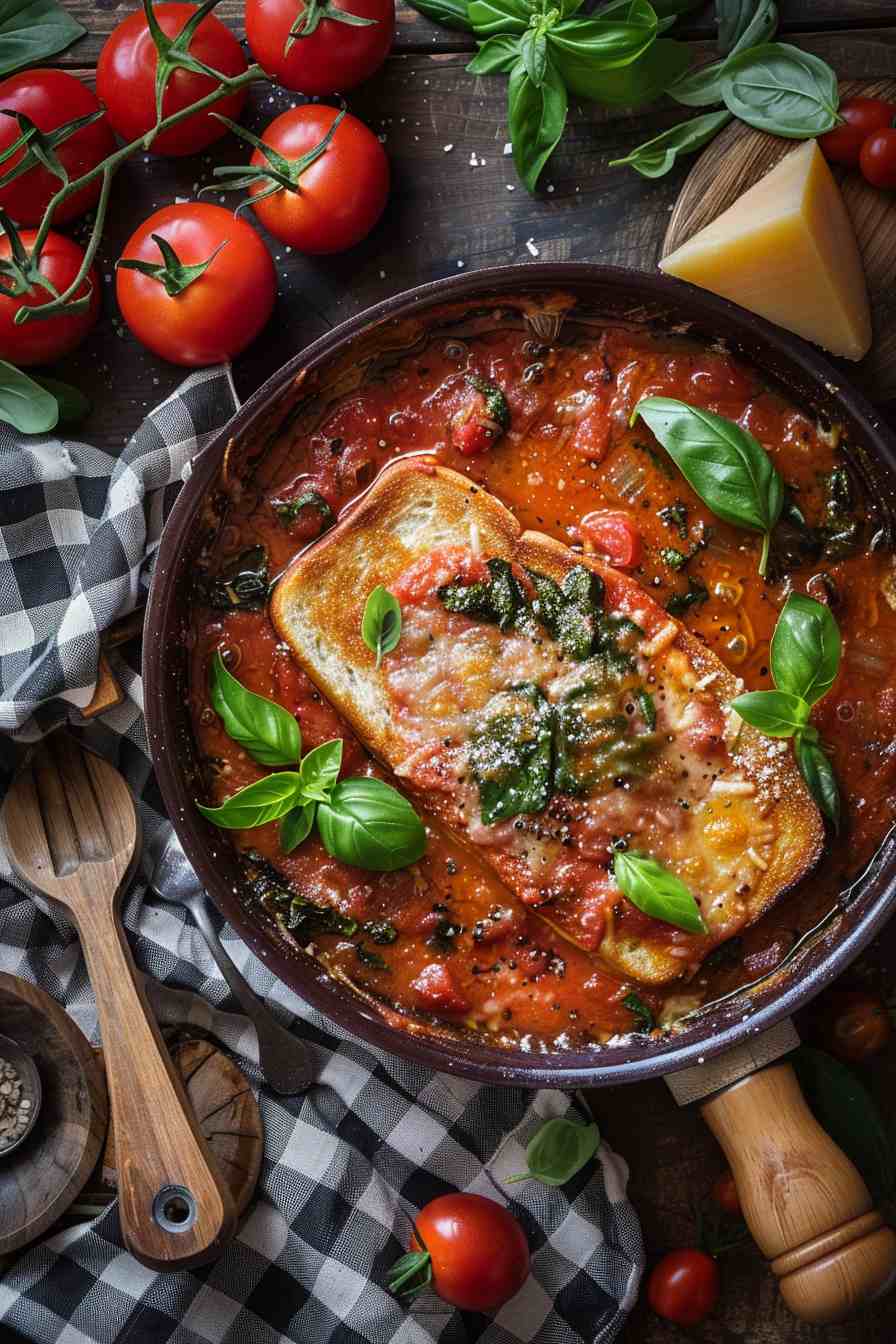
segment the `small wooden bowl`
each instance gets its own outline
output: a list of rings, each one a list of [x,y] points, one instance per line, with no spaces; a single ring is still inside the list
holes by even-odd
[[[0,1160],[4,1159],[14,1152],[25,1140],[33,1129],[41,1108],[42,1092],[40,1076],[31,1056],[23,1050],[19,1044],[5,1035],[0,1035],[0,1060],[7,1062],[17,1071],[22,1087],[23,1099],[30,1101],[30,1115],[25,1127],[19,1135],[9,1143],[0,1138]]]

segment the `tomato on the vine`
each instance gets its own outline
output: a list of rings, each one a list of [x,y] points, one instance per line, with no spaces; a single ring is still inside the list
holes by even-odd
[[[891,127],[873,132],[863,143],[859,160],[862,174],[872,186],[889,190],[896,190],[896,128]]]
[[[224,362],[240,352],[255,338],[270,316],[276,296],[276,276],[270,253],[250,225],[219,206],[194,201],[162,208],[146,220],[129,239],[117,268],[116,289],[120,310],[130,330],[148,348],[177,365],[196,366]]]
[[[716,1304],[719,1294],[719,1272],[715,1260],[705,1252],[694,1249],[684,1249],[667,1253],[655,1266],[648,1279],[647,1292],[649,1305],[658,1315],[676,1324],[687,1326],[696,1325],[706,1317]]]
[[[416,1220],[408,1254],[395,1263],[389,1277],[390,1290],[401,1296],[412,1297],[430,1284],[443,1300],[463,1310],[487,1312],[496,1310],[519,1291],[529,1274],[530,1254],[523,1230],[507,1209],[492,1200],[476,1194],[456,1193],[438,1197],[423,1208]]]
[[[111,125],[124,140],[131,141],[147,133],[156,124],[155,83],[159,54],[143,11],[131,14],[114,29],[102,49],[97,66],[96,90],[106,108]],[[211,13],[200,22],[188,45],[189,55],[230,78],[246,72],[247,61],[236,37]],[[192,115],[155,137],[149,151],[158,155],[179,156],[197,153],[227,133],[225,126],[204,110]],[[215,91],[219,81],[197,71],[175,68],[168,79],[162,99],[162,116],[168,117]],[[198,10],[196,5],[177,2],[154,5],[155,18],[166,37],[175,38]],[[247,97],[247,89],[239,89],[218,101],[213,109],[233,119],[238,118]]]
[[[896,104],[882,99],[862,97],[853,97],[843,101],[839,108],[839,115],[843,118],[843,122],[819,137],[818,143],[828,161],[854,167],[859,166],[861,150],[867,138],[876,131],[893,126],[896,115]]]
[[[595,511],[584,516],[579,523],[579,531],[584,541],[613,566],[625,569],[635,568],[641,563],[643,552],[642,536],[639,529],[625,512]]]
[[[27,70],[11,76],[0,83],[0,154],[8,149],[22,134],[12,112],[27,116],[45,134],[55,131],[64,124],[101,111],[99,102],[91,90],[76,77],[61,70],[40,68]],[[0,206],[17,222],[24,225],[39,224],[49,200],[60,188],[60,180],[36,161],[33,167],[0,189]],[[106,116],[102,115],[96,121],[82,127],[51,147],[71,180],[80,178],[115,150],[115,138]],[[100,175],[63,201],[54,212],[54,224],[61,224],[78,217],[96,204],[101,188]],[[26,152],[23,148],[2,163],[2,172],[7,173],[21,162]]]
[[[262,171],[270,165],[262,151],[255,149],[249,165],[260,174],[249,188],[256,217],[275,238],[307,254],[337,253],[356,245],[371,231],[385,208],[389,187],[389,164],[379,139],[356,117],[324,105],[308,104],[286,111],[269,124],[262,136],[262,142],[288,161],[297,190],[284,188],[265,195],[273,182]]]
[[[349,90],[370,76],[382,65],[391,47],[395,24],[395,0],[247,0],[245,11],[246,34],[252,53],[265,70],[284,88],[310,95],[328,95]]]
[[[12,286],[8,274],[0,275],[0,357],[19,366],[37,365],[52,362],[70,353],[81,343],[97,321],[100,308],[99,282],[93,267],[74,295],[74,299],[88,298],[87,306],[80,312],[67,310],[45,319],[33,319],[16,326],[14,319],[20,307],[37,308],[51,301],[54,295],[37,281],[32,281],[27,290],[19,294],[10,294]],[[84,249],[65,235],[50,231],[42,248],[37,265],[38,272],[61,295],[75,279],[84,259]],[[24,253],[30,260],[38,231],[26,228],[18,236]],[[15,255],[13,241],[6,233],[0,235],[0,263]]]

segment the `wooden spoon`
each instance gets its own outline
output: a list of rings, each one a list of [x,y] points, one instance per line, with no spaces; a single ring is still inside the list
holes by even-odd
[[[13,781],[1,810],[11,862],[22,878],[66,908],[77,926],[96,998],[119,1158],[119,1202],[123,1237],[130,1252],[145,1265],[158,1270],[184,1268],[211,1259],[235,1231],[234,1201],[194,1118],[179,1077],[166,1050],[140,982],[118,913],[122,889],[138,847],[138,821],[129,788],[117,770],[59,731],[40,744]]]

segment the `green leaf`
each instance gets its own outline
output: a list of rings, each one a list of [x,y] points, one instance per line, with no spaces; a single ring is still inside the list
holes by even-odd
[[[811,706],[829,691],[838,674],[841,654],[841,638],[839,628],[829,606],[801,594],[789,595],[778,619],[771,643],[770,668],[776,687],[804,699]]]
[[[271,504],[280,521],[288,525],[297,518],[300,512],[306,508],[314,508],[320,515],[319,535],[335,524],[335,515],[328,501],[317,490],[308,490],[293,499],[272,499]]]
[[[279,838],[281,850],[286,854],[290,853],[307,838],[313,827],[317,805],[316,800],[310,800],[294,807],[281,819]]]
[[[723,99],[730,112],[754,128],[787,138],[802,139],[815,137],[833,128],[838,122],[839,93],[836,74],[823,60],[788,44],[766,43],[729,58],[721,80]]]
[[[432,1266],[430,1253],[423,1251],[405,1253],[390,1269],[387,1280],[387,1285],[390,1292],[400,1298],[411,1301],[432,1283]]]
[[[807,1101],[817,1120],[857,1167],[876,1204],[896,1196],[896,1158],[889,1130],[873,1098],[852,1071],[827,1053],[802,1045],[788,1056]]]
[[[654,101],[687,72],[691,63],[691,52],[688,44],[670,39],[660,38],[650,44],[637,59],[627,64],[606,69],[596,65],[586,56],[579,56],[573,51],[552,50],[554,62],[571,93],[599,103],[614,106],[636,107]]]
[[[784,496],[783,482],[767,453],[751,433],[731,420],[671,398],[647,396],[637,404],[631,418],[632,423],[641,416],[698,495],[716,516],[731,524],[764,533],[764,542],[758,573],[765,574],[770,532],[780,517]]]
[[[297,771],[279,771],[249,785],[234,794],[218,807],[209,807],[197,802],[197,807],[204,816],[218,826],[227,829],[250,829],[285,816],[300,801],[301,777]]]
[[[547,29],[548,40],[555,53],[564,53],[580,61],[587,62],[592,68],[605,70],[626,65],[638,59],[657,38],[657,16],[651,5],[644,0],[632,0],[625,19],[606,18],[604,13],[589,17],[576,17],[563,20]]]
[[[675,126],[632,150],[627,156],[610,161],[610,166],[630,165],[643,176],[650,178],[658,178],[669,172],[676,162],[679,154],[694,152],[708,142],[732,118],[726,110],[706,114]],[[661,398],[652,398],[644,400],[666,400]]]
[[[642,687],[637,691],[637,697],[642,716],[649,731],[653,732],[656,726],[657,718],[655,703],[653,696]]]
[[[840,795],[836,777],[833,767],[823,748],[808,735],[802,734],[796,738],[796,757],[801,774],[814,800],[824,815],[829,819],[835,831],[839,831],[841,811]]]
[[[562,1186],[581,1170],[593,1158],[601,1143],[601,1137],[596,1123],[585,1124],[562,1117],[554,1117],[544,1123],[526,1147],[527,1172],[507,1178],[507,1184],[534,1177],[549,1186]]]
[[[688,106],[709,106],[723,102],[721,79],[729,61],[725,59],[704,66],[670,87],[668,93],[678,102]],[[730,50],[731,57],[751,48],[769,41],[777,28],[778,14],[774,0],[761,0],[752,16]],[[756,1],[751,0],[751,7]]]
[[[470,740],[469,751],[470,769],[479,788],[481,819],[485,825],[520,815],[541,812],[547,805],[551,795],[551,774],[553,715],[552,707],[538,687],[528,682],[494,695],[484,708]]]
[[[804,728],[808,721],[810,706],[800,696],[777,690],[744,693],[733,701],[731,706],[743,720],[756,728],[768,737],[789,738]]]
[[[371,591],[366,602],[361,624],[361,633],[364,643],[376,656],[376,668],[380,667],[383,656],[396,648],[401,638],[402,620],[400,604],[396,598],[382,586],[378,585]]]
[[[617,850],[614,854],[613,871],[620,890],[636,907],[649,916],[695,934],[705,934],[707,930],[697,902],[688,887],[676,876],[655,859],[643,853]]]
[[[41,375],[35,380],[56,399],[58,406],[58,423],[67,426],[74,426],[83,422],[89,415],[92,409],[92,404],[87,396],[77,388],[61,380]]]
[[[540,88],[544,81],[547,67],[547,39],[544,33],[530,28],[519,42],[519,52],[527,73],[533,84]]]
[[[344,862],[372,871],[393,871],[413,863],[421,858],[426,849],[426,833],[422,822],[408,801],[396,790],[382,781],[374,778],[346,779],[336,784],[328,801],[319,805],[317,817],[318,830],[324,846],[332,856]]]
[[[468,17],[473,30],[478,37],[486,37],[501,33],[514,33],[521,35],[527,31],[530,18],[534,12],[532,5],[525,0],[468,0]]]
[[[467,0],[407,0],[411,7],[434,22],[448,28],[461,31],[472,31],[472,25],[469,18]]]
[[[622,1000],[623,1005],[635,1016],[637,1024],[635,1030],[647,1033],[653,1030],[655,1026],[655,1019],[653,1013],[649,1007],[635,991],[631,991]]]
[[[33,434],[47,432],[55,427],[59,418],[59,409],[56,397],[21,370],[0,359],[0,420],[7,422],[22,433]]]
[[[520,57],[520,40],[513,36],[500,34],[491,37],[479,45],[479,51],[466,67],[467,72],[479,75],[502,74],[509,74]]]
[[[762,7],[758,0],[715,0],[715,16],[718,27],[718,45],[720,52],[731,53],[754,18],[756,11]]]
[[[294,716],[275,702],[248,690],[228,671],[220,653],[215,651],[210,682],[210,697],[212,706],[221,719],[228,736],[243,747],[259,763],[270,766],[298,764],[301,751],[301,735],[299,725]]]
[[[303,758],[300,768],[303,796],[308,800],[327,801],[338,778],[343,754],[343,740],[337,738],[322,744],[312,750]]]
[[[534,192],[542,169],[562,136],[567,117],[567,93],[562,79],[550,59],[546,63],[544,81],[539,88],[530,80],[523,61],[519,60],[511,72],[508,90],[508,129],[513,148],[514,163],[519,177],[530,192]]]
[[[257,545],[246,549],[225,563],[218,575],[206,584],[206,598],[212,607],[223,610],[261,610],[266,603],[268,590],[268,560],[265,546]]]
[[[53,0],[33,0],[33,4],[22,0],[0,0],[0,77],[22,66],[35,65],[58,53],[85,34],[86,29]]]

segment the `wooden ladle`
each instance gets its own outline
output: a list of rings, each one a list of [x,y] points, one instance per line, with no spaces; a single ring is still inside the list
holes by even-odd
[[[152,1269],[181,1269],[208,1260],[229,1240],[236,1223],[231,1194],[195,1121],[180,1080],[165,1047],[139,979],[119,916],[122,889],[137,850],[139,825],[131,793],[118,771],[63,732],[57,732],[39,745],[12,782],[1,812],[11,864],[31,885],[65,907],[76,924],[96,998],[119,1161],[119,1204],[123,1237],[130,1253]]]

